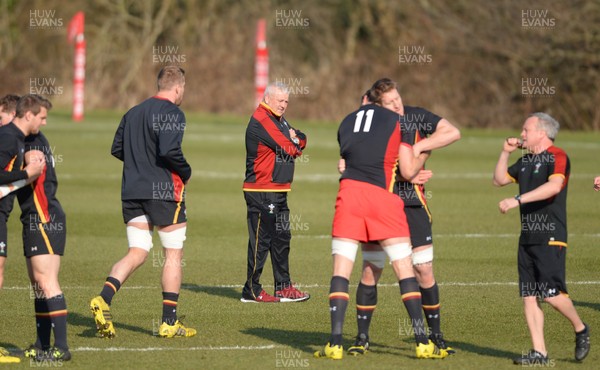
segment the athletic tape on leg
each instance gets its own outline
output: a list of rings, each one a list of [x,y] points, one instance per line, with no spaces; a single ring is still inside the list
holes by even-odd
[[[181,227],[183,228],[176,229],[169,232],[159,231],[158,232],[161,242],[164,248],[179,249],[183,249],[183,243],[186,239],[186,233],[187,227]]]
[[[149,224],[151,223],[149,218],[148,215],[140,215],[142,216],[138,216],[132,219],[127,222],[128,224],[133,222],[136,223],[145,223]]]
[[[332,255],[338,254],[347,258],[354,262],[355,260],[358,248],[358,244],[356,243],[345,241],[341,241],[333,238],[332,243]]]
[[[385,267],[386,257],[386,252],[382,251],[362,251],[363,261],[368,262],[380,269],[382,269]]]
[[[412,253],[412,261],[413,265],[428,263],[433,261],[433,247],[432,247],[416,252]]]
[[[129,247],[136,247],[141,248],[147,251],[151,249],[153,245],[152,240],[152,230],[146,230],[138,228],[134,226],[127,226],[126,229]]]
[[[389,246],[383,247],[384,250],[390,258],[390,262],[406,258],[412,254],[411,245],[408,243],[399,243]]]

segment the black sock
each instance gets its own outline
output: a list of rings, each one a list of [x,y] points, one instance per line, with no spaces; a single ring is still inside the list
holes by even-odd
[[[357,322],[358,326],[358,334],[365,334],[368,339],[371,319],[377,304],[377,285],[365,285],[361,282],[358,286],[356,297]]]
[[[116,292],[120,289],[121,285],[120,281],[115,278],[109,276],[106,280],[100,295],[109,306],[111,305],[112,299]]]
[[[338,345],[342,345],[342,337],[344,320],[349,298],[349,280],[339,276],[333,276],[331,280],[330,287],[329,301],[331,322],[331,337],[329,342],[331,346]]]
[[[170,292],[162,292],[163,300],[163,312],[162,321],[170,325],[174,325],[177,320],[177,305],[179,294]]]
[[[584,329],[578,332],[576,332],[576,336],[577,335],[583,334],[587,332],[589,327],[588,326],[588,325],[584,323]]]
[[[399,281],[401,295],[404,304],[409,315],[417,344],[421,343],[426,344],[428,343],[428,339],[421,310],[421,295],[416,278],[412,277],[412,278],[403,279]]]
[[[68,350],[67,337],[67,308],[65,299],[62,293],[60,295],[47,299],[47,304],[54,335],[54,346],[64,350]]]
[[[50,319],[48,307],[46,299],[42,298],[35,298],[34,304],[36,317],[36,322],[37,338],[34,346],[43,350],[47,350],[50,346],[50,341],[52,329],[52,325]]]
[[[436,282],[432,287],[426,289],[420,288],[422,296],[422,305],[423,309],[428,325],[431,330],[432,334],[441,334],[440,302],[439,299],[439,290]]]

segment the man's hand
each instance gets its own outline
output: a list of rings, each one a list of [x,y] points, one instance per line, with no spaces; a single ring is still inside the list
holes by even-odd
[[[415,177],[424,166],[426,161],[430,155],[431,151],[425,151],[421,152],[418,148],[415,152],[414,146],[408,145],[400,145],[399,152],[399,159],[400,173],[401,177],[407,179],[411,179]]]
[[[510,153],[511,153],[522,146],[522,142],[519,138],[513,137],[508,137],[504,142],[503,147],[503,151]]]
[[[412,147],[413,154],[415,158],[420,158],[418,157],[423,156],[425,157],[425,161],[431,154],[431,151],[429,150],[424,150],[422,149],[422,145],[419,145],[421,142],[422,141],[415,143]]]
[[[338,172],[341,174],[345,171],[346,167],[345,159],[341,158],[340,159],[338,162]]]
[[[422,151],[421,149],[421,145],[419,145],[419,142],[418,142],[413,145],[412,146],[413,154],[415,158],[417,158],[421,155]]]
[[[433,172],[430,170],[420,170],[415,177],[414,177],[409,181],[413,184],[422,185],[426,183],[433,175]]]
[[[594,179],[594,190],[596,191],[600,191],[600,176],[599,176]]]
[[[41,174],[44,169],[46,165],[45,158],[44,154],[38,150],[31,150],[26,152],[24,156],[26,166],[24,169],[28,175],[28,180],[32,180],[36,178]]]
[[[291,141],[295,143],[295,144],[299,144],[300,143],[300,139],[297,137],[296,132],[294,129],[289,129],[289,132]]]
[[[514,198],[507,198],[499,202],[499,208],[500,212],[504,214],[508,212],[510,209],[515,208],[519,206],[519,202]]]

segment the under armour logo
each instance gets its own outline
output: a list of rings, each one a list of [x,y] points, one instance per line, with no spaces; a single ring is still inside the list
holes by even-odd
[[[360,319],[364,319],[364,320],[368,319],[368,316],[367,315],[361,316],[362,315],[357,315],[357,318]]]
[[[268,206],[269,210],[269,213],[271,214],[275,213],[272,211],[274,211],[275,207],[273,204],[269,204]]]
[[[333,311],[337,311],[337,306],[334,306],[329,308],[330,312]]]
[[[6,245],[4,242],[0,242],[0,254],[4,254],[5,253],[5,249]]]
[[[38,247],[36,245],[35,247],[31,247],[31,251],[34,252],[32,251],[37,251]]]

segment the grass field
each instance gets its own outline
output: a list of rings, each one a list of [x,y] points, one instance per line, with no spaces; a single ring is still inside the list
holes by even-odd
[[[295,181],[289,197],[293,235],[290,263],[293,280],[313,296],[308,302],[295,304],[243,304],[239,300],[246,272],[247,229],[241,185],[244,171],[244,132],[247,118],[189,114],[183,151],[195,171],[187,189],[188,233],[185,250],[184,282],[178,313],[186,315],[185,323],[200,330],[198,336],[187,339],[160,339],[154,335],[161,317],[160,267],[163,262],[157,237],[147,263],[132,276],[113,300],[112,310],[118,337],[112,340],[98,339],[88,308],[89,299],[98,294],[110,268],[127,250],[120,203],[121,163],[110,156],[110,148],[120,113],[90,113],[85,123],[73,124],[66,113],[51,112],[48,125],[44,130],[54,150],[60,184],[58,194],[68,218],[68,240],[60,278],[69,309],[69,342],[74,359],[63,368],[100,369],[116,368],[259,369],[300,367],[316,369],[493,369],[515,369],[510,359],[531,348],[516,284],[516,248],[519,228],[517,211],[502,216],[496,207],[500,199],[517,193],[516,185],[500,189],[491,186],[491,177],[504,137],[518,132],[464,130],[461,141],[434,154],[429,162],[434,176],[427,188],[434,219],[435,269],[442,297],[443,329],[447,339],[459,353],[442,361],[416,360],[407,315],[399,296],[399,288],[390,270],[384,273],[379,291],[379,301],[371,329],[372,351],[364,357],[346,357],[341,361],[314,359],[312,353],[327,341],[329,330],[328,293],[331,270],[329,235],[337,186],[337,123],[293,122],[309,136],[307,151],[297,165]],[[546,306],[546,339],[553,366],[560,369],[591,369],[600,359],[595,333],[600,327],[600,274],[597,248],[600,234],[598,223],[600,196],[592,191],[592,178],[600,172],[597,158],[600,151],[600,134],[560,132],[556,143],[570,154],[572,171],[568,202],[570,235],[567,274],[569,291],[581,316],[592,327],[592,352],[582,365],[573,361],[574,337],[567,321]],[[0,293],[0,345],[12,349],[25,349],[35,338],[34,315],[20,239],[17,207],[9,223],[9,257],[5,274],[5,288]],[[346,318],[345,341],[349,346],[355,334],[354,295],[359,274],[357,265],[351,283],[351,300]],[[272,272],[268,262],[261,281],[272,291]],[[25,360],[12,368],[37,367]]]

